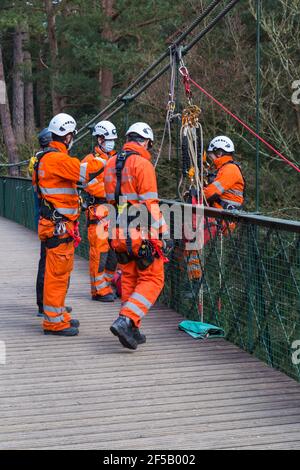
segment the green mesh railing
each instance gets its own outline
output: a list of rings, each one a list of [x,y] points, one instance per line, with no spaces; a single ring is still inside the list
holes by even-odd
[[[281,370],[300,381],[300,365],[293,362],[294,342],[300,340],[300,223],[244,214],[234,215],[211,209],[205,209],[205,221],[217,222],[218,228],[216,237],[208,228],[209,240],[204,249],[202,276],[195,280],[189,278],[186,261],[183,255],[184,246],[182,242],[177,242],[171,261],[166,268],[166,284],[162,297],[163,301],[187,318],[198,320],[203,309],[204,320],[224,328],[227,339],[272,366]],[[201,292],[203,292],[203,305],[201,299]]]
[[[211,209],[205,209],[206,220],[217,224],[218,229],[216,235],[208,228],[209,240],[204,249],[202,271],[202,275],[193,280],[189,278],[183,242],[177,240],[170,262],[166,266],[166,284],[160,300],[187,318],[198,320],[202,310],[205,322],[210,322],[224,328],[227,339],[272,366],[300,381],[300,366],[295,359],[300,356],[295,354],[294,343],[300,340],[300,223],[243,214],[230,214]],[[0,215],[15,221],[31,229],[35,228],[33,194],[30,181],[25,179],[0,177]],[[84,216],[82,216],[81,233],[83,240],[76,253],[88,259],[88,247]]]
[[[28,228],[33,230],[35,229],[34,210],[34,206],[33,189],[30,180],[23,178],[0,177],[0,215],[23,225]]]

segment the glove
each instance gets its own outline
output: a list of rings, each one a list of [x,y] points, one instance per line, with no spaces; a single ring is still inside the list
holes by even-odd
[[[174,240],[170,239],[164,239],[162,240],[163,244],[163,248],[162,246],[163,253],[167,256],[170,254],[174,247]]]

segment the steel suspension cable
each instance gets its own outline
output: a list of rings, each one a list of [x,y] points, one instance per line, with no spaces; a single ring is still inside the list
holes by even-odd
[[[193,46],[216,26],[218,22],[222,20],[234,7],[237,3],[242,0],[231,0],[229,4],[203,29],[187,46],[183,48],[181,52],[182,56],[186,55]],[[136,99],[140,94],[144,92],[147,88],[159,78],[170,68],[170,63],[168,63],[154,76],[145,84],[133,95],[131,97],[132,100]]]
[[[236,4],[240,2],[242,0],[231,0],[229,4],[208,24],[206,28],[193,38],[193,40],[183,49],[182,54],[183,55],[187,54],[188,51],[201,39],[220,21],[236,6]]]
[[[198,26],[223,0],[214,0],[192,23],[174,42],[162,55],[141,74],[137,79],[114,100],[83,126],[78,132],[79,134],[90,125],[94,123],[95,121],[123,99],[129,93],[153,70],[167,57],[168,57],[170,48],[175,48]],[[169,68],[168,66],[163,73]]]
[[[106,120],[110,119],[112,117],[121,110],[125,107],[125,103],[122,103],[121,105],[105,117]],[[90,134],[90,132],[89,130],[87,131],[75,140],[73,145],[77,144],[79,142],[85,137]]]

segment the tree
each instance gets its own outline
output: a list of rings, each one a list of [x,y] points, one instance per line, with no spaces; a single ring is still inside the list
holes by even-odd
[[[113,73],[112,69],[104,66],[100,70],[99,74],[100,88],[100,94],[102,98],[102,105],[104,105],[110,100],[112,95],[113,79]],[[114,37],[113,31],[111,27],[111,23],[114,15],[114,0],[101,0],[104,14],[104,23],[102,33],[102,37],[103,41],[112,42]]]
[[[24,25],[16,26],[13,37],[13,109],[13,127],[16,138],[17,144],[23,144],[25,140],[24,111],[24,53],[23,49],[24,33]]]
[[[24,70],[25,78],[24,91],[25,113],[25,132],[26,140],[30,141],[33,137],[35,133],[35,127],[34,104],[34,91],[33,87],[32,66],[32,62],[31,53],[29,48],[30,44],[29,38],[28,25],[24,34]]]
[[[54,115],[60,112],[60,100],[59,95],[56,90],[58,83],[59,72],[58,71],[58,45],[56,31],[56,16],[55,7],[52,0],[45,0],[45,7],[47,18],[47,26],[49,46],[50,50],[51,70],[51,87],[52,107],[52,111]]]
[[[11,116],[6,88],[6,83],[3,64],[2,46],[0,40],[0,82],[5,89],[4,95],[5,99],[4,103],[0,103],[0,116],[3,133],[4,140],[6,147],[8,158],[9,163],[18,163],[18,156],[16,140],[14,134],[11,121]],[[9,171],[11,176],[18,176],[18,171],[17,167],[11,167]]]

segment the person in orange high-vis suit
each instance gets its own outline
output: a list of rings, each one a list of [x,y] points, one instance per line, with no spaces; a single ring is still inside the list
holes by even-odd
[[[210,142],[207,152],[208,156],[212,161],[214,166],[217,171],[214,179],[204,190],[205,197],[209,205],[216,208],[228,210],[241,209],[244,201],[245,181],[239,165],[233,158],[235,150],[232,140],[225,136],[218,136]]]
[[[76,123],[72,116],[62,113],[54,117],[47,128],[52,134],[52,140],[44,151],[40,152],[33,176],[33,185],[40,199],[40,217],[38,231],[40,240],[46,244],[46,261],[44,282],[43,303],[44,319],[43,323],[44,333],[65,336],[74,336],[78,334],[79,321],[72,319],[70,313],[66,310],[65,301],[70,275],[73,268],[74,250],[74,240],[77,236],[77,223],[80,213],[79,195],[77,189],[77,183],[86,184],[102,171],[103,163],[96,158],[91,162],[82,163],[76,158],[71,158],[68,153],[73,141],[73,137],[76,132]]]
[[[130,349],[136,349],[138,345],[146,342],[146,337],[139,330],[142,320],[157,299],[164,285],[164,260],[160,248],[164,246],[170,246],[168,238],[168,228],[160,211],[158,203],[157,184],[155,172],[148,149],[152,147],[153,139],[152,129],[145,123],[135,123],[126,131],[127,142],[118,156],[112,158],[107,162],[104,173],[105,190],[107,201],[117,207],[117,223],[115,232],[111,236],[111,246],[116,251],[119,264],[122,274],[121,287],[122,293],[121,298],[122,304],[119,316],[111,326],[111,332],[118,337],[123,346]],[[134,207],[143,205],[151,221],[150,227],[147,225],[147,234],[151,233],[150,239],[145,241],[145,228],[140,226],[129,230],[129,236],[125,236],[125,231],[120,221],[126,209]],[[162,241],[158,236],[166,238]],[[153,256],[155,245],[157,250]],[[155,234],[157,237],[154,241]]]
[[[227,210],[241,210],[244,203],[244,196],[246,183],[239,164],[234,159],[235,146],[231,139],[226,136],[217,136],[210,143],[207,150],[207,154],[216,170],[214,180],[204,188],[204,195],[207,202],[211,207]],[[212,219],[207,221],[205,225],[212,225],[212,228],[205,227],[204,240],[205,244],[219,232],[216,229],[217,222]],[[228,234],[228,230],[233,231],[237,225],[233,222],[226,224],[224,221],[221,228],[224,235]],[[215,228],[213,225],[215,223]]]
[[[87,213],[88,238],[90,247],[89,254],[89,261],[92,299],[97,301],[110,302],[114,302],[114,296],[111,284],[115,274],[117,263],[115,252],[110,248],[107,237],[102,237],[97,229],[98,226],[104,218],[106,213],[102,205],[106,202],[104,186],[104,168],[109,158],[117,154],[114,149],[117,133],[115,126],[110,121],[101,121],[95,125],[92,135],[97,138],[97,144],[93,152],[85,157],[81,162],[88,162],[92,161],[97,157],[103,161],[103,172],[91,181],[85,187],[85,204]],[[100,219],[97,215],[100,215]]]

